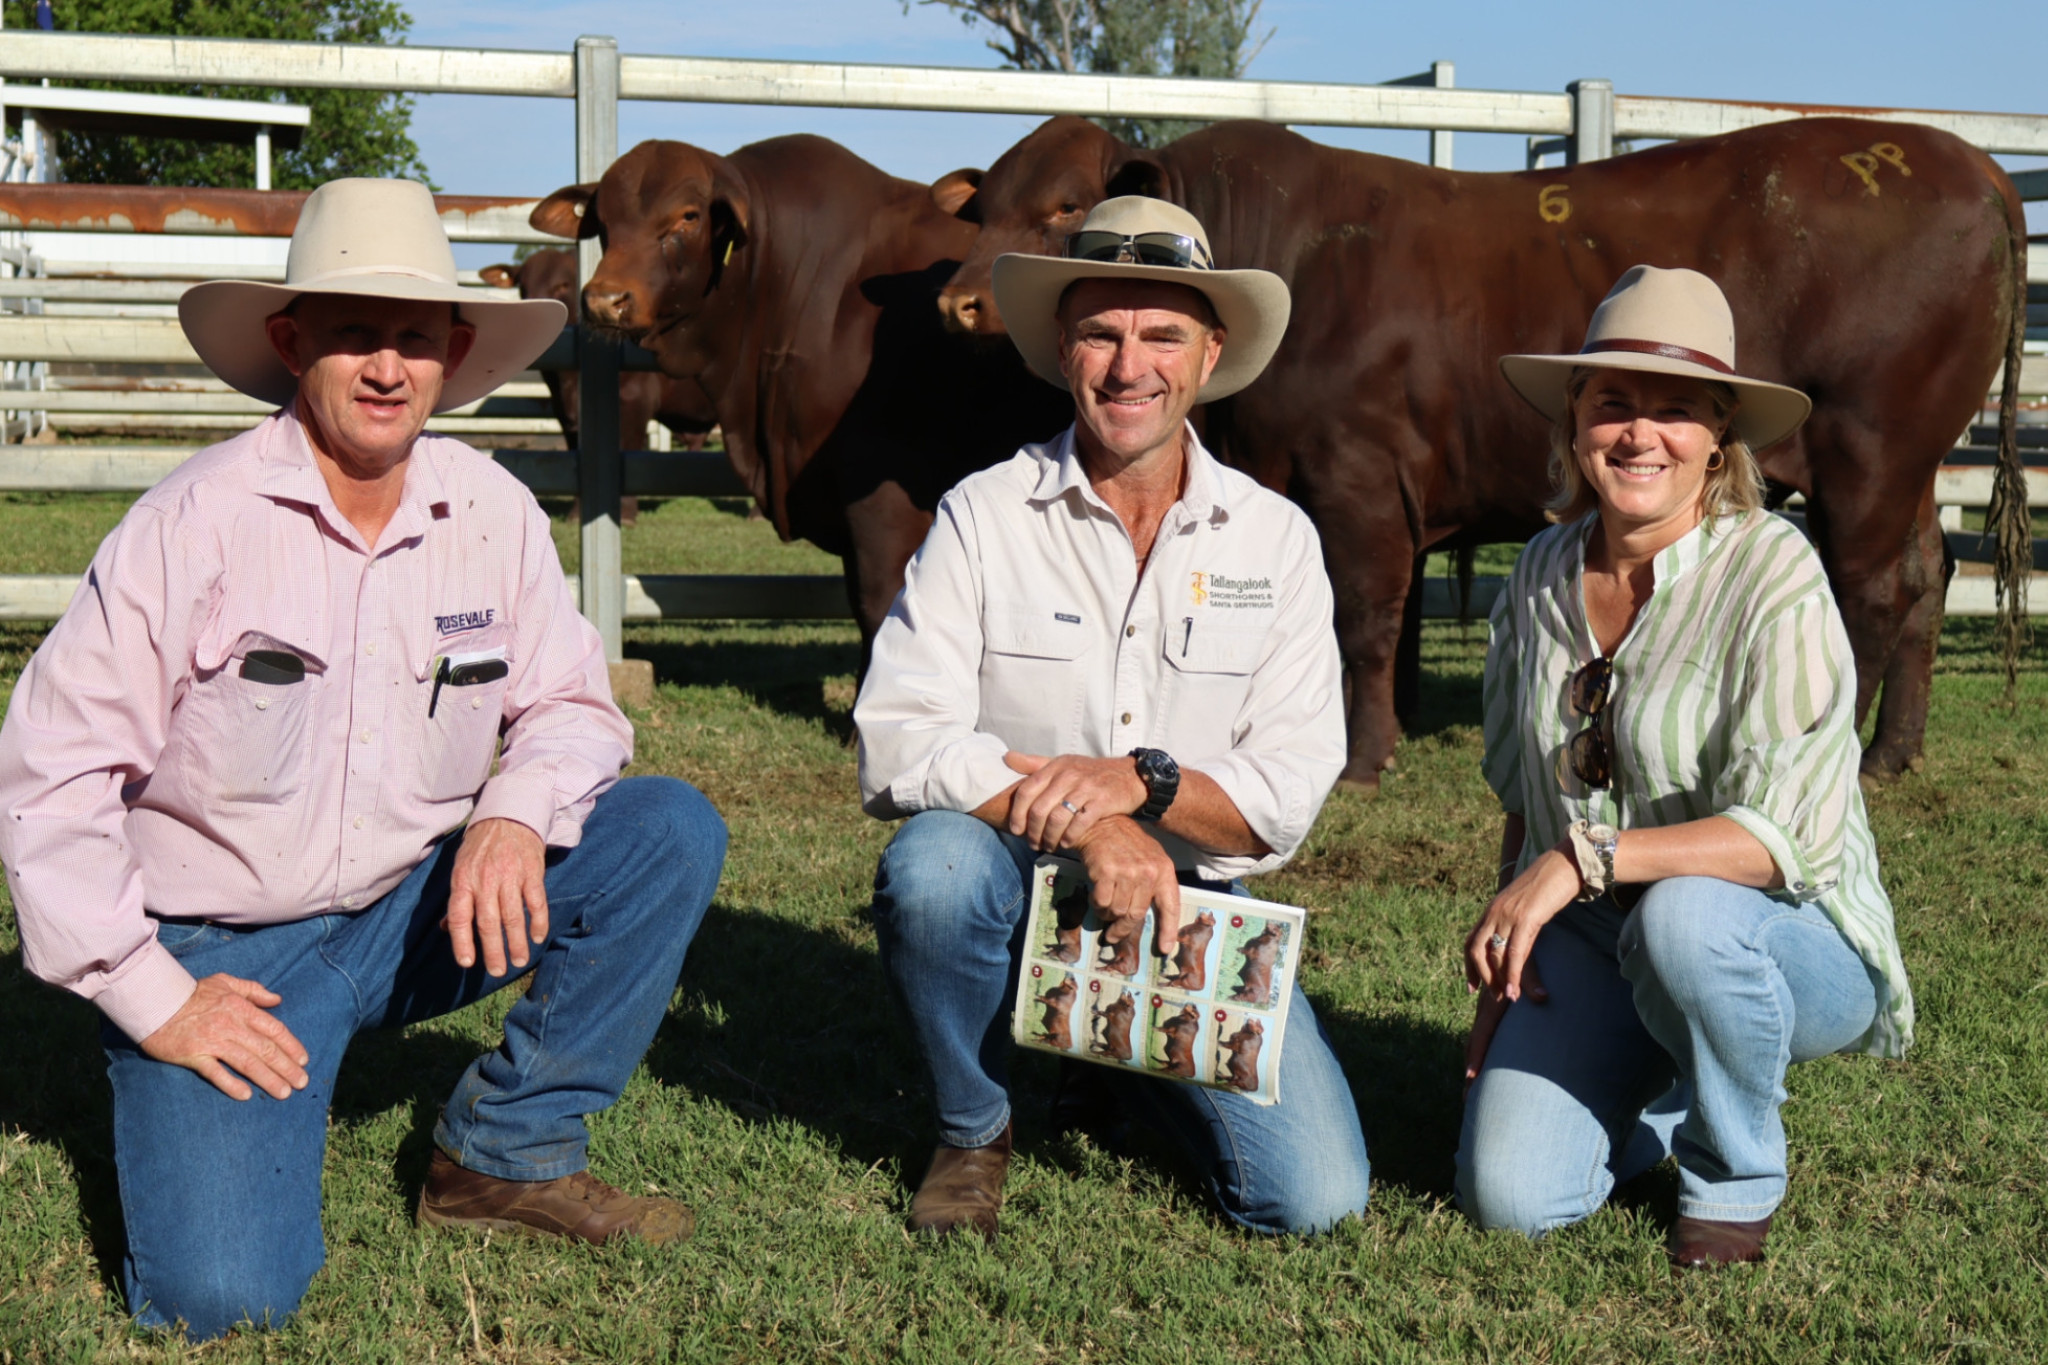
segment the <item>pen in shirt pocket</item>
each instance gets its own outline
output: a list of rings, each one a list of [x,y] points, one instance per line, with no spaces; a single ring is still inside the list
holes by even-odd
[[[435,660],[428,712],[429,719],[434,717],[442,686],[475,686],[507,677],[509,667],[500,650],[482,654],[441,656]]]
[[[1191,641],[1192,627],[1194,623],[1194,618],[1191,616],[1184,618],[1184,634],[1182,656],[1186,659]]]

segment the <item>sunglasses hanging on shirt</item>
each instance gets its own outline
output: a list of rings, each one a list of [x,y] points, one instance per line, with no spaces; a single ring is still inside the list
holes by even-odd
[[[1613,664],[1602,655],[1575,671],[1567,685],[1567,695],[1574,713],[1593,722],[1571,735],[1560,753],[1558,779],[1561,789],[1570,790],[1565,778],[1566,767],[1588,788],[1604,791],[1612,784],[1612,753],[1602,716],[1612,693]]]

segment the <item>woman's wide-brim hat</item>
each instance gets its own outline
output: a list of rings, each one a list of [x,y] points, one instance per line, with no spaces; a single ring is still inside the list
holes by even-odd
[[[422,184],[405,180],[350,178],[321,184],[304,201],[291,241],[284,284],[237,280],[205,281],[188,289],[178,303],[181,326],[200,358],[215,375],[243,394],[283,407],[293,401],[299,383],[274,350],[267,334],[266,320],[304,294],[324,294],[455,303],[476,334],[472,349],[446,381],[435,411],[445,411],[478,400],[528,367],[554,341],[569,318],[558,300],[498,300],[458,287],[453,254],[430,193]]]
[[[1204,402],[1231,395],[1251,383],[1264,370],[1283,338],[1292,306],[1287,286],[1276,274],[1256,269],[1221,270],[1197,264],[1186,267],[1010,253],[999,256],[993,265],[993,293],[1012,340],[1033,373],[1063,390],[1069,387],[1060,367],[1058,306],[1065,289],[1079,280],[1099,278],[1160,281],[1195,288],[1208,299],[1227,335],[1217,364],[1197,398]],[[1213,260],[1204,228],[1191,213],[1165,201],[1137,195],[1104,200],[1089,213],[1078,232],[1102,231],[1132,237],[1148,233],[1168,233],[1191,238],[1199,244],[1198,260]]]
[[[1498,361],[1504,377],[1525,400],[1554,421],[1567,417],[1567,381],[1575,368],[1614,369],[1673,375],[1724,383],[1734,388],[1740,403],[1730,429],[1753,449],[1761,449],[1793,433],[1811,413],[1811,400],[1797,389],[1740,375],[1736,369],[1734,322],[1727,300],[1715,282],[1697,271],[1637,265],[1625,272],[1595,311],[1580,352],[1567,355],[1507,355]]]

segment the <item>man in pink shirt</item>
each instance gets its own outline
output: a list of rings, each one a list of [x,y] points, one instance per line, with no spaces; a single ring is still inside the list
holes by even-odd
[[[561,304],[464,296],[430,194],[408,181],[340,180],[309,196],[292,243],[285,286],[221,281],[188,290],[179,310],[186,333],[214,373],[281,410],[246,434],[201,452],[142,497],[100,548],[76,597],[21,676],[0,735],[0,847],[30,969],[101,1006],[128,1246],[123,1272],[131,1309],[143,1324],[183,1323],[198,1338],[284,1318],[322,1264],[320,1180],[332,1083],[351,1036],[455,1011],[532,970],[534,983],[506,1017],[504,1045],[469,1068],[443,1113],[418,1214],[422,1224],[660,1242],[689,1233],[691,1212],[670,1200],[629,1197],[587,1173],[585,1115],[612,1104],[652,1040],[722,868],[726,831],[702,795],[672,778],[621,779],[633,733],[612,700],[599,636],[576,612],[542,512],[523,487],[474,449],[422,430],[429,415],[477,399],[532,362],[565,322]]]

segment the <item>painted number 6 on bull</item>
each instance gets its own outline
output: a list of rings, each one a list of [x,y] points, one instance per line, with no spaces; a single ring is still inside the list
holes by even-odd
[[[1570,216],[1572,209],[1566,194],[1570,186],[1562,183],[1556,183],[1544,187],[1539,193],[1537,206],[1540,218],[1546,223],[1556,224],[1565,222]]]
[[[1913,173],[1906,163],[1904,149],[1889,141],[1873,144],[1865,151],[1850,152],[1841,156],[1839,160],[1862,180],[1870,197],[1879,196],[1880,190],[1877,173],[1881,163],[1888,163],[1896,168],[1902,177],[1910,178]]]

